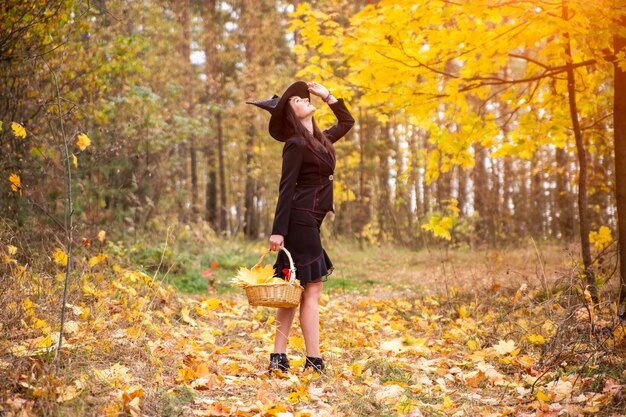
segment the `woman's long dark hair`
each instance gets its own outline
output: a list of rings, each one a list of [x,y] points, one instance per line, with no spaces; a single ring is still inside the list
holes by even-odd
[[[284,115],[283,119],[284,127],[284,131],[290,136],[296,135],[304,137],[307,141],[308,146],[313,150],[322,151],[332,155],[335,153],[333,145],[329,138],[317,127],[314,118],[312,119],[313,133],[308,130],[297,117],[290,104],[288,102],[284,108]]]

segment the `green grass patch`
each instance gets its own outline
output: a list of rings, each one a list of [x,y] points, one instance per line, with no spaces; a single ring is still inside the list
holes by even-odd
[[[185,407],[193,403],[194,399],[197,395],[197,392],[190,387],[186,386],[180,386],[168,391],[159,389],[156,396],[156,410],[160,416],[167,417],[177,417],[184,414]]]
[[[326,291],[367,293],[373,291],[397,291],[410,290],[433,295],[445,292],[450,295],[466,283],[474,290],[479,286],[486,287],[497,281],[509,286],[510,276],[499,276],[503,270],[515,270],[524,275],[532,277],[536,272],[527,270],[528,266],[536,263],[538,256],[534,248],[521,249],[512,254],[498,250],[472,251],[463,249],[449,250],[437,248],[424,249],[419,251],[387,244],[359,246],[357,242],[349,239],[324,239],[323,244],[333,262],[334,270],[324,285]],[[251,268],[259,259],[265,247],[265,240],[254,241],[183,234],[166,242],[148,238],[134,243],[128,250],[128,254],[134,264],[184,293],[191,294],[205,294],[209,291],[220,295],[240,291],[230,286],[230,280],[241,267]],[[559,253],[552,248],[548,248],[544,255],[551,264]],[[276,253],[269,253],[263,263],[272,264],[276,257]]]
[[[201,239],[182,238],[169,243],[163,242],[156,243],[152,240],[146,239],[135,243],[127,250],[131,261],[141,269],[167,284],[171,284],[178,291],[188,294],[205,294],[211,292],[219,294],[232,292],[238,290],[230,286],[230,280],[241,267],[252,267],[259,259],[264,248],[258,243],[239,240],[218,239],[214,238]],[[265,258],[264,263],[274,262],[275,254],[270,254]]]
[[[385,358],[377,358],[369,361],[365,366],[365,370],[371,370],[372,374],[379,376],[381,383],[390,382],[397,382],[410,383],[410,375],[408,374],[402,369],[394,365]]]

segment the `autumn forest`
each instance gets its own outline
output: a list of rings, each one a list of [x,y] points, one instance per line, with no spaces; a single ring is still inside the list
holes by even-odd
[[[622,415],[626,406],[626,261],[626,161],[626,1],[622,0],[94,0],[8,1],[0,4],[0,416],[319,416],[553,416]],[[296,325],[289,340],[293,371],[275,376],[265,372],[275,326],[273,309],[248,305],[244,293],[228,284],[240,268],[254,265],[267,245],[277,203],[283,145],[268,134],[268,115],[245,102],[272,98],[295,80],[316,81],[344,100],[357,123],[335,146],[334,211],[324,221],[321,238],[335,265],[321,301],[322,353],[330,366],[324,374],[302,372],[304,340]],[[331,110],[314,96],[317,123],[325,129],[336,122]]]

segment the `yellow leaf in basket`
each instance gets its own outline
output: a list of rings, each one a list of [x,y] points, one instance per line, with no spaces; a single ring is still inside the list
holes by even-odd
[[[275,274],[275,270],[270,263],[264,266],[257,266],[252,268],[251,272],[256,275],[258,282],[260,279],[260,283],[264,283],[268,281],[273,278]]]
[[[250,285],[254,285],[263,284],[269,282],[273,279],[275,272],[274,268],[269,264],[263,267],[260,266],[254,267],[250,270],[246,268],[240,268],[237,275],[231,280],[233,286],[240,287],[245,287]]]

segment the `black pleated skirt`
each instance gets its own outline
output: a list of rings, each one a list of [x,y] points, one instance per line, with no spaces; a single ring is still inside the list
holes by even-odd
[[[333,265],[325,250],[321,247],[320,228],[326,214],[297,209],[291,209],[288,234],[285,238],[285,247],[291,254],[295,264],[297,278],[303,287],[309,282],[318,282],[326,280],[333,270]],[[277,277],[285,277],[283,269],[289,269],[289,261],[287,255],[280,250],[274,265]]]

